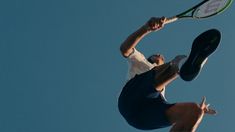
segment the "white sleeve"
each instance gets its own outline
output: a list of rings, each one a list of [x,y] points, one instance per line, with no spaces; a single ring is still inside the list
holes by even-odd
[[[131,72],[135,72],[132,74],[136,73],[134,74],[139,74],[147,71],[153,68],[155,66],[149,62],[148,61],[145,57],[144,55],[134,48],[133,50],[133,54],[132,52],[131,54],[128,58],[127,57],[130,68]]]
[[[133,47],[133,52],[128,56],[128,60],[141,61],[146,60],[145,56],[144,55],[134,48]]]

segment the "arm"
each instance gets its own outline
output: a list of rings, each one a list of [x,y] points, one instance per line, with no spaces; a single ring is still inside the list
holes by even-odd
[[[164,21],[165,23],[166,19],[165,17],[159,18],[153,18],[155,17],[152,18],[145,24],[136,31],[129,36],[128,37],[125,41],[121,44],[120,49],[121,52],[124,57],[128,57],[133,51],[133,48],[137,47],[136,46],[143,37],[149,33],[153,31],[160,30],[164,25]]]

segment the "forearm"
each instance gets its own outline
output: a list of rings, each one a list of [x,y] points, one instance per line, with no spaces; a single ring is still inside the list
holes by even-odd
[[[143,37],[152,31],[156,31],[161,29],[161,27],[162,29],[166,20],[166,18],[164,17],[158,18],[154,17],[153,16],[150,20],[135,32],[133,33],[121,44],[120,49],[123,56],[126,57],[130,55],[133,51],[133,48],[137,47],[136,46]]]
[[[122,54],[124,55],[122,56],[129,56],[129,55],[139,42],[143,37],[149,33],[151,32],[148,29],[147,25],[145,25],[141,27],[136,31],[129,36],[128,37],[121,45],[120,49]]]

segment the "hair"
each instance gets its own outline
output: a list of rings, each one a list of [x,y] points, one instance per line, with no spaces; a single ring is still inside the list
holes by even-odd
[[[156,63],[152,60],[152,57],[159,54],[153,54],[155,55],[152,55],[147,58],[148,62],[150,62],[152,64]],[[164,56],[160,54],[162,56],[163,60],[164,62],[165,60]]]
[[[152,60],[152,57],[155,55],[152,55],[147,58],[148,62],[150,62],[152,64],[156,63]]]

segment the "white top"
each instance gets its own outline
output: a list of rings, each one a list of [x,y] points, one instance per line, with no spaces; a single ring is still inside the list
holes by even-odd
[[[145,57],[144,55],[134,48],[133,51],[129,57],[127,58],[129,67],[128,69],[127,80],[129,80],[133,78],[137,73],[138,75],[148,71],[152,69],[154,67],[158,65],[155,63],[153,64],[148,61]],[[165,97],[165,87],[164,90],[160,93],[164,96],[162,97]]]

